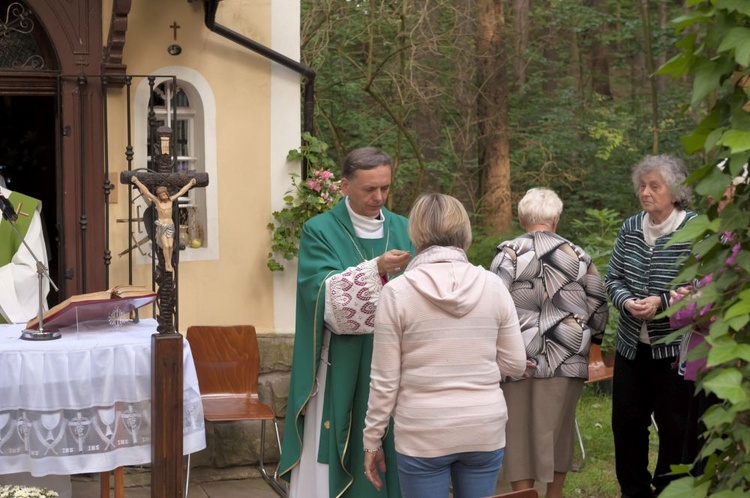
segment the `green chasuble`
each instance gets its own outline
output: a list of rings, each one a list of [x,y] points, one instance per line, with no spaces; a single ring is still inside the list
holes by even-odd
[[[343,199],[331,210],[313,218],[304,225],[301,237],[298,270],[295,341],[280,472],[288,481],[293,467],[299,463],[303,434],[306,403],[313,392],[320,358],[324,328],[325,280],[331,276],[378,256],[391,249],[415,251],[408,237],[406,218],[382,209],[385,218],[383,239],[360,239],[356,235]],[[388,471],[384,480],[384,486],[380,494],[364,476],[364,457],[362,437],[369,393],[370,369],[373,344],[373,335],[331,335],[325,393],[318,462],[328,463],[330,497],[365,498],[385,497],[395,498],[400,496],[392,429],[387,435],[383,443]]]
[[[29,228],[32,218],[39,206],[40,201],[31,197],[12,191],[8,199],[17,211],[20,204],[21,206],[21,213],[27,213],[24,215],[19,215],[17,219],[14,223],[21,236],[25,237]],[[4,266],[11,263],[13,257],[22,245],[22,241],[15,232],[8,221],[3,218],[0,222],[0,266]],[[0,313],[0,324],[7,323]]]

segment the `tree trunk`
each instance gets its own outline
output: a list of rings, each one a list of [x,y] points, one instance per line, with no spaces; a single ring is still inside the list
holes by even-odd
[[[515,46],[515,71],[516,83],[520,88],[526,83],[526,67],[527,61],[524,55],[528,47],[529,41],[529,31],[530,27],[529,18],[529,6],[530,0],[513,0],[513,19]]]
[[[606,23],[599,27],[594,34],[591,49],[591,63],[592,85],[592,91],[600,95],[611,99],[613,95],[610,87],[609,70],[609,52],[607,42],[603,41],[603,38],[608,35],[610,26]],[[601,12],[603,8],[601,0],[595,0],[593,5]]]
[[[659,0],[658,5],[658,13],[660,30],[663,34],[668,27],[669,20],[668,19],[666,0]],[[660,76],[655,76],[658,94],[662,94],[666,89],[667,81],[666,76],[662,75]],[[656,68],[660,67],[666,63],[666,51],[660,50],[656,59]],[[662,45],[665,41],[663,35],[659,40]]]
[[[477,0],[477,46],[479,91],[477,98],[477,111],[479,118],[479,161],[485,179],[481,208],[484,225],[493,228],[499,233],[510,231],[512,223],[512,214],[510,180],[509,123],[507,93],[508,54],[505,50],[505,10],[506,0]]]
[[[652,114],[651,124],[653,136],[652,145],[652,153],[657,154],[659,149],[658,120],[658,90],[656,80],[653,54],[651,47],[651,32],[649,16],[649,4],[648,0],[638,0],[638,3],[642,20],[646,67],[651,90]]]

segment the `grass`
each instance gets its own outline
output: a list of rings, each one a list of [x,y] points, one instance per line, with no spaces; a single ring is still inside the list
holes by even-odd
[[[581,455],[577,439],[574,467],[580,470],[568,473],[564,489],[564,496],[569,497],[615,498],[620,496],[619,489],[615,473],[614,456],[614,446],[611,426],[612,398],[605,390],[606,384],[586,384],[577,408],[577,419],[587,457],[581,466]],[[652,429],[649,460],[651,473],[654,469],[658,445],[658,438]]]

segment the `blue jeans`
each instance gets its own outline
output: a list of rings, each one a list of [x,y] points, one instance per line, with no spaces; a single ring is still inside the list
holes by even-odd
[[[412,457],[397,453],[397,465],[403,498],[448,498],[451,479],[453,483],[453,498],[483,498],[494,495],[504,453],[503,449],[489,452],[466,452],[431,458]]]

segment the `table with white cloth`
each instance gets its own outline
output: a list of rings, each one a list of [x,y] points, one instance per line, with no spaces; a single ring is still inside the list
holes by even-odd
[[[56,340],[32,341],[19,339],[24,325],[0,325],[0,474],[29,472],[34,476],[105,472],[124,466],[151,463],[151,392],[152,338],[157,326],[153,319],[144,319],[139,323],[127,322],[115,327],[106,322],[93,322],[61,329],[61,338]],[[190,454],[206,447],[203,413],[197,376],[188,341],[183,341],[183,453]]]

